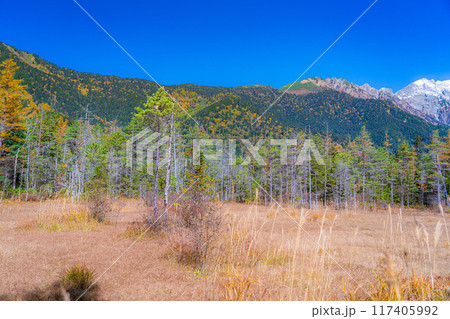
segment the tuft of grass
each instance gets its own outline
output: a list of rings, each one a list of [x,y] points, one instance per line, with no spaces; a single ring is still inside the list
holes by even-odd
[[[97,300],[98,298],[98,286],[95,284],[93,284],[94,278],[94,271],[89,270],[85,265],[78,265],[66,269],[60,279],[63,286],[69,294],[71,300],[78,300],[82,301]]]
[[[401,295],[401,291],[398,277],[398,273],[391,258],[388,253],[384,253],[386,254],[382,260],[382,272],[383,278],[382,282],[387,288],[389,292],[389,296],[395,295],[395,300],[401,300],[402,296]]]
[[[141,223],[137,222],[134,222],[126,228],[126,229],[122,235],[126,238],[135,239],[149,238],[153,238],[154,237],[154,233],[153,233],[150,228],[149,230],[147,224],[142,222]]]
[[[426,301],[441,301],[447,299],[447,288],[450,282],[450,278],[433,278],[433,279],[422,276],[417,276],[414,274],[408,278],[396,278],[399,282],[399,289],[398,293],[394,293],[389,287],[389,283],[385,281],[379,276],[377,276],[377,281],[376,285],[372,285],[372,292],[371,294],[372,300],[379,301],[391,301],[404,300],[413,301],[417,300]]]
[[[283,266],[288,264],[292,259],[291,253],[287,251],[279,249],[274,248],[272,249],[268,248],[262,249],[258,247],[250,251],[250,254],[254,256],[257,262],[261,263],[262,265],[269,266]]]
[[[228,266],[226,267],[227,271],[224,281],[222,282],[222,286],[224,289],[223,296],[224,300],[229,301],[248,301],[252,296],[254,291],[252,287],[257,281],[251,279],[251,272],[243,272],[239,273],[237,269],[233,267]]]

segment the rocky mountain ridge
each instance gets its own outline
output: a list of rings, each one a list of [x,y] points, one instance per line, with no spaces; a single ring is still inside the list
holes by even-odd
[[[450,81],[438,81],[422,79],[412,83],[403,89],[395,93],[389,88],[376,89],[367,84],[359,86],[342,78],[330,78],[322,79],[318,77],[310,78],[282,87],[281,90],[288,89],[288,93],[299,95],[319,92],[328,89],[334,90],[346,93],[356,98],[386,100],[390,101],[403,110],[409,113],[420,117],[433,124],[442,124],[450,126]]]

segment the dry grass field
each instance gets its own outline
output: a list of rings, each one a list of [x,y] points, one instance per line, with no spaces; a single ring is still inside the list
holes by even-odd
[[[90,217],[83,205],[61,200],[27,203],[2,201],[0,208],[0,296],[5,299],[20,300],[30,290],[47,287],[69,267],[82,264],[94,271],[99,287],[99,298],[103,300],[370,300],[430,300],[447,300],[450,283],[450,253],[448,227],[450,223],[450,215],[432,211],[406,210],[401,213],[398,207],[391,210],[358,211],[306,210],[289,208],[285,211],[275,205],[271,207],[247,204],[225,204],[220,207],[224,217],[220,232],[213,238],[206,268],[203,273],[176,258],[180,247],[174,244],[179,234],[170,231],[143,236],[101,277],[103,273],[138,237],[131,229],[132,222],[142,220],[144,206],[134,199],[116,202],[105,223],[99,223]]]

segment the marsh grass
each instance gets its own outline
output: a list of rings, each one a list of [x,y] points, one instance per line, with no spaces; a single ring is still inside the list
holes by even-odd
[[[239,272],[236,268],[230,266],[226,266],[226,274],[222,277],[224,277],[221,284],[223,288],[223,299],[227,301],[246,301],[250,300],[254,292],[253,287],[257,280],[252,279],[252,271],[243,272]]]
[[[348,289],[344,279],[342,289],[345,295],[346,300],[353,301],[357,300],[376,301],[440,301],[449,300],[448,289],[450,282],[450,277],[438,277],[432,278],[422,275],[418,276],[414,274],[409,277],[403,277],[398,274],[390,280],[394,280],[399,284],[396,289],[392,289],[392,282],[388,279],[387,281],[384,273],[373,270],[373,278],[369,280],[369,295],[364,294],[357,288],[352,290]]]
[[[380,258],[378,266],[372,269],[371,275],[367,277],[368,284],[367,288],[368,294],[362,293],[359,288],[349,289],[349,283],[343,282],[342,289],[347,300],[361,300],[392,301],[405,300],[412,301],[416,300],[435,301],[448,300],[449,296],[450,278],[448,272],[443,276],[435,275],[438,271],[437,263],[441,257],[439,251],[443,248],[448,249],[446,242],[441,240],[443,229],[447,230],[445,219],[441,206],[441,211],[443,222],[434,218],[426,218],[420,223],[415,217],[412,229],[408,233],[404,220],[404,214],[401,208],[396,216],[389,205],[383,240],[384,257]],[[430,223],[431,227],[427,226],[423,223]],[[397,216],[397,222],[393,221]],[[448,253],[443,256],[449,257]]]
[[[177,231],[168,230],[163,239],[150,233],[143,236],[144,240],[129,252],[135,258],[129,258],[124,265],[140,260],[126,271],[135,290],[131,291],[124,287],[109,288],[116,278],[107,279],[102,295],[106,299],[147,299],[170,300],[178,299],[203,300],[443,300],[448,298],[449,276],[449,245],[446,238],[449,214],[411,209],[388,208],[370,211],[322,209],[311,210],[292,207],[285,210],[275,206],[227,203],[224,207],[224,219],[215,237],[207,262],[208,267],[202,270],[192,266],[199,259],[189,260],[192,250],[187,246],[171,244],[184,242]],[[46,240],[38,249],[48,254],[67,253],[67,246],[77,233],[68,231],[64,236],[34,232],[26,233],[18,229],[43,230],[83,229],[86,218],[63,215],[83,211],[84,206],[48,200],[48,202],[7,207],[6,218],[2,216],[9,235],[35,243]],[[139,206],[131,201],[115,227],[106,227],[96,223],[99,231],[83,234],[93,242],[114,237],[114,243],[127,247],[129,240],[137,238],[146,230],[142,224],[130,222],[139,219]],[[14,260],[9,258],[3,260],[2,266],[16,277],[6,282],[9,287],[21,282],[21,276],[34,267],[48,268],[48,261],[35,257],[32,262],[25,255],[33,254],[35,250],[28,245],[20,248],[28,254],[16,254],[13,248],[5,253],[15,256]],[[19,289],[2,289],[10,300],[29,287],[23,285]],[[60,292],[60,286],[55,286],[42,298],[65,297]],[[98,247],[96,256],[104,256],[113,250]],[[136,276],[137,272],[150,270],[159,276]],[[96,264],[96,257],[86,254],[86,262]],[[34,280],[33,285],[42,285],[42,281]],[[160,287],[156,290],[146,288],[153,285]],[[115,251],[108,256],[112,259],[116,257]],[[133,208],[134,219],[128,215]],[[140,270],[140,263],[147,263]]]
[[[98,286],[94,282],[94,271],[89,270],[85,265],[76,265],[65,270],[60,279],[63,286],[69,294],[71,300],[76,300],[85,301],[94,300],[98,299]]]
[[[209,270],[208,278],[211,282],[209,298],[229,300],[444,300],[447,295],[447,288],[450,284],[448,276],[436,276],[438,252],[445,244],[441,239],[445,224],[438,221],[430,232],[431,227],[418,223],[419,242],[411,241],[411,227],[406,225],[404,212],[393,210],[389,207],[385,214],[384,233],[373,242],[368,242],[360,226],[356,226],[353,232],[340,240],[345,246],[337,247],[335,243],[338,238],[334,229],[350,221],[357,224],[366,219],[364,214],[353,211],[338,213],[332,210],[278,209],[272,206],[261,213],[262,207],[250,204],[245,212],[226,214],[227,220],[221,231],[218,253],[213,256],[215,268]],[[371,244],[370,248],[360,249],[361,241]],[[357,284],[349,278],[348,273],[356,277]],[[362,262],[367,266],[361,267]]]
[[[29,231],[37,230],[55,232],[71,230],[75,230],[90,231],[98,229],[100,225],[100,222],[89,214],[88,212],[84,211],[73,210],[61,215],[49,215],[39,216],[37,220],[25,221],[19,224],[17,227],[22,230]]]
[[[151,227],[149,230],[149,226],[144,222],[135,222],[130,225],[127,226],[125,230],[122,234],[123,237],[131,239],[146,239],[155,238],[156,236],[160,236],[162,235],[159,231],[158,233],[152,232]]]

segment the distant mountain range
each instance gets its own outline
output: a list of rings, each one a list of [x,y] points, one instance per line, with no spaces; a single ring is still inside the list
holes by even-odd
[[[376,90],[368,85],[359,86],[343,79],[330,79],[310,78],[296,83],[271,107],[273,103],[288,86],[278,89],[263,85],[252,85],[229,88],[186,84],[166,86],[166,90],[179,97],[189,112],[211,137],[228,137],[233,136],[237,138],[283,136],[310,128],[312,132],[324,134],[328,130],[336,140],[344,141],[348,137],[356,136],[364,124],[368,128],[375,143],[381,146],[387,134],[395,147],[402,139],[413,141],[416,135],[420,135],[426,140],[430,140],[433,130],[438,130],[445,134],[449,124],[448,97],[448,86],[443,82],[428,81],[426,85],[416,82],[395,94],[389,89]],[[13,58],[20,68],[16,77],[22,78],[36,101],[48,103],[57,110],[65,113],[74,119],[83,116],[86,106],[99,117],[109,120],[117,120],[120,125],[126,125],[132,117],[135,107],[142,105],[147,96],[159,89],[156,83],[148,80],[86,73],[59,67],[34,54],[19,50],[0,42],[0,64],[4,59]],[[185,131],[195,123],[181,111],[179,117]],[[443,86],[441,90],[435,88]]]
[[[320,92],[326,89],[331,89],[349,94],[354,97],[366,99],[377,99],[390,101],[408,113],[418,116],[433,124],[442,124],[450,126],[450,80],[446,81],[438,81],[423,79],[414,82],[395,94],[392,89],[386,88],[376,89],[367,84],[359,86],[344,79],[332,78],[323,79],[317,77],[310,78],[284,86],[280,90],[288,90],[288,93],[301,95]]]

